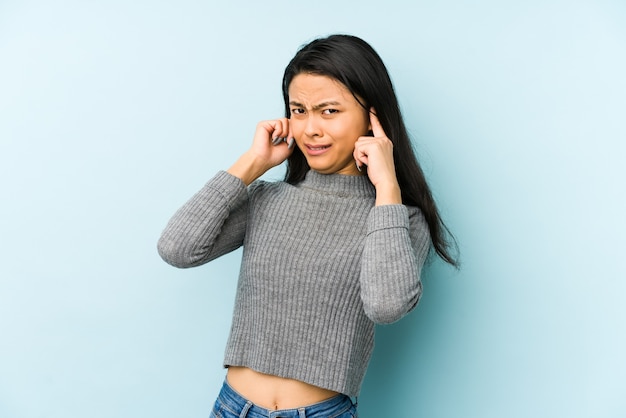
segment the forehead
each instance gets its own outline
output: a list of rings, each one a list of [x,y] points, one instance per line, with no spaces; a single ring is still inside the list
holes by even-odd
[[[304,101],[309,102],[324,101],[328,100],[356,102],[350,91],[339,81],[328,76],[303,73],[295,76],[292,80],[289,86],[288,92],[290,100]]]

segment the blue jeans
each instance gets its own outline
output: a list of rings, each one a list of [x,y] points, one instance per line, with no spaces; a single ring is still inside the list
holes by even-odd
[[[247,400],[231,388],[226,381],[225,381],[216,401],[209,418],[357,418],[356,406],[348,396],[341,394],[322,402],[301,408],[272,411],[258,406]]]

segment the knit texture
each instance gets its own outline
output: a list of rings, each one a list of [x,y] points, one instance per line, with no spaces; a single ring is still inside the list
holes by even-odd
[[[295,186],[282,182],[257,181],[247,187],[237,178],[225,172],[219,172],[171,218],[159,241],[158,250],[164,260],[177,267],[192,267],[208,262],[243,245],[243,253],[230,336],[226,348],[224,366],[247,366],[262,373],[295,379],[352,396],[358,395],[373,350],[375,323],[390,323],[399,319],[415,307],[421,295],[420,271],[430,247],[428,228],[420,211],[416,208],[399,205],[375,206],[375,190],[366,176],[325,175],[310,171],[304,180]]]

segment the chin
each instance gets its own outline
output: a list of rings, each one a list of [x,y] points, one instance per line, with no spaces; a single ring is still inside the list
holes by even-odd
[[[332,170],[327,168],[312,166],[310,166],[311,169],[321,174],[332,174],[335,172]]]
[[[307,163],[310,169],[323,174],[327,174],[333,171],[328,166],[320,165],[318,161],[317,165],[316,162],[310,161],[307,160]]]

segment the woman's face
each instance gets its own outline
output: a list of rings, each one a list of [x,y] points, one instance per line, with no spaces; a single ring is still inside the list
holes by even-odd
[[[361,173],[357,170],[353,154],[355,143],[359,137],[366,135],[370,129],[369,115],[345,86],[336,80],[326,76],[302,73],[294,77],[289,86],[290,125],[291,131],[297,145],[304,155],[311,169],[323,174],[341,174],[356,175]]]

